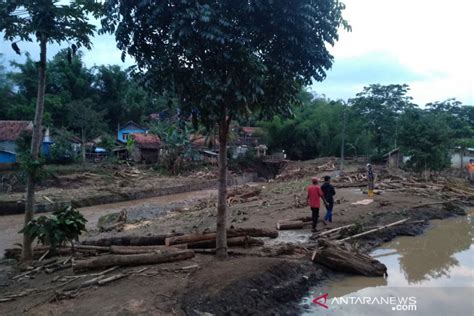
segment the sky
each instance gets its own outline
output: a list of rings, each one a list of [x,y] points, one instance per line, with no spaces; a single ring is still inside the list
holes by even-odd
[[[466,104],[474,105],[474,41],[472,36],[474,29],[474,0],[342,0],[346,5],[344,16],[352,27],[351,33],[341,30],[339,42],[329,49],[334,57],[334,63],[325,81],[313,84],[309,90],[332,99],[347,99],[353,97],[365,86],[376,83],[385,84],[409,84],[414,102],[420,105],[453,97]],[[113,35],[101,35],[93,38],[93,49],[85,52],[84,59],[87,65],[116,64],[126,67],[134,63],[129,56],[123,64],[120,59],[121,52],[116,48]],[[0,47],[4,61],[21,59],[10,49],[10,44],[2,41]],[[38,52],[37,43],[19,43],[21,50],[31,52],[33,58],[37,58]],[[59,50],[58,46],[50,46],[48,57],[52,56]]]

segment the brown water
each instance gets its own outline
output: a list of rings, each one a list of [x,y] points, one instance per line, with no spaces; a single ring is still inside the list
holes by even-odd
[[[310,294],[304,298],[302,304],[305,309],[304,315],[474,315],[474,245],[473,241],[474,229],[471,212],[469,216],[437,221],[433,221],[432,226],[425,234],[415,237],[399,237],[374,251],[372,255],[385,264],[388,269],[388,278],[373,278],[354,276],[334,280],[313,289]],[[315,298],[325,294],[329,294],[324,304],[324,297],[317,300],[328,308],[312,302]]]
[[[150,198],[114,203],[98,205],[89,207],[79,208],[80,211],[88,221],[86,225],[87,229],[95,229],[100,216],[118,212],[125,208],[132,208],[136,209],[142,207],[146,208],[163,206],[172,203],[208,197],[211,195],[215,195],[217,191],[214,189],[210,190],[195,191],[183,193]],[[20,243],[22,240],[21,235],[17,233],[23,226],[24,215],[20,214],[16,215],[0,216],[0,258],[3,257],[4,249],[11,247],[16,243]]]

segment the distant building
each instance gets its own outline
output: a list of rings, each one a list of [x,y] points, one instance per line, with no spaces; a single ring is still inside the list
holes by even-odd
[[[383,157],[386,163],[388,168],[394,169],[402,167],[404,162],[404,157],[401,152],[399,148],[397,147],[384,155]]]
[[[160,138],[158,136],[150,134],[134,134],[130,137],[132,137],[134,141],[134,146],[132,154],[132,158],[135,162],[142,163],[142,162],[147,163],[154,163],[158,162],[159,158],[161,142]]]
[[[236,142],[234,143],[237,145],[244,145],[252,147],[254,147],[258,146],[261,142],[262,129],[258,127],[241,127],[239,128],[238,129],[238,138]]]
[[[17,162],[17,154],[16,141],[20,136],[23,131],[32,131],[33,125],[31,121],[0,121],[0,164],[13,164]]]
[[[454,150],[454,151],[451,155],[451,167],[457,169],[461,168],[461,160],[462,162],[462,169],[466,168],[467,164],[468,164],[470,159],[474,159],[474,148],[467,148],[463,151],[459,148],[458,148]]]
[[[131,135],[140,134],[146,134],[148,130],[131,121],[130,121],[125,124],[121,126],[119,126],[117,136],[117,140],[125,144]]]

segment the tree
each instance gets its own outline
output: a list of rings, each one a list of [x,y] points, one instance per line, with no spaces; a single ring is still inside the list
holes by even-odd
[[[42,137],[42,128],[46,82],[47,48],[48,43],[60,43],[66,41],[77,42],[70,47],[74,51],[82,45],[90,49],[90,38],[93,34],[95,27],[88,21],[90,13],[98,14],[100,5],[91,0],[72,1],[67,4],[62,4],[56,0],[5,0],[0,3],[0,30],[3,34],[4,39],[12,42],[12,47],[19,55],[21,52],[17,42],[37,40],[40,48],[40,59],[38,65],[38,74],[37,95],[31,147],[31,154],[27,179],[27,192],[25,208],[25,226],[33,219],[34,211],[34,195],[36,174],[39,167],[39,153]],[[32,260],[32,237],[24,232],[22,259],[27,260]]]
[[[105,128],[105,125],[103,121],[103,112],[96,112],[93,108],[93,102],[89,99],[85,99],[83,100],[77,100],[73,101],[67,105],[68,111],[68,117],[69,125],[76,133],[80,135],[81,141],[81,149],[82,163],[85,164],[86,160],[86,143],[91,137],[99,135]]]
[[[355,98],[350,100],[354,113],[362,118],[365,122],[367,130],[373,135],[376,149],[379,156],[383,150],[389,150],[397,146],[397,142],[399,130],[398,120],[401,113],[412,106],[411,99],[407,94],[409,90],[409,86],[405,84],[395,84],[387,85],[373,84],[367,87],[364,87],[363,91],[357,94]]]
[[[408,167],[418,172],[427,171],[439,171],[449,166],[449,152],[452,134],[446,122],[446,118],[429,112],[418,109],[410,109],[401,118],[400,139],[400,143],[403,153],[410,157],[407,163]]]
[[[143,71],[147,86],[164,94],[171,93],[179,98],[181,112],[198,118],[206,126],[212,126],[217,123],[219,127],[219,176],[216,251],[217,257],[227,257],[226,227],[227,137],[231,120],[259,111],[266,113],[286,111],[291,103],[296,102],[301,86],[324,80],[326,71],[332,66],[333,58],[328,51],[326,45],[333,45],[337,39],[340,25],[349,28],[342,16],[344,5],[337,0],[308,0],[286,1],[257,0],[249,1],[219,0],[179,0],[134,2],[123,0],[107,0],[106,5],[106,17],[103,21],[104,31],[115,32],[118,47],[123,50],[123,58],[128,53],[137,61],[137,71]]]

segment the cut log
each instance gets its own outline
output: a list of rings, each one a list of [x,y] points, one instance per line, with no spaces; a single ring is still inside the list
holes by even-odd
[[[246,247],[259,245],[263,245],[264,243],[263,241],[258,239],[252,238],[248,236],[241,236],[237,237],[227,238],[227,245],[230,247]],[[216,247],[216,243],[215,239],[211,239],[213,240],[208,240],[189,243],[187,244],[188,248],[193,249],[201,249],[214,248]]]
[[[169,237],[184,235],[177,233],[172,233],[170,234],[165,234],[149,236],[124,236],[103,238],[94,240],[95,239],[87,239],[82,242],[83,245],[108,246],[114,245],[131,246],[161,245],[165,245],[165,239]]]
[[[342,242],[359,237],[384,229],[388,228],[389,227],[401,224],[407,221],[408,221],[408,219],[405,219],[389,224],[364,232],[339,240],[338,241],[338,242]]]
[[[334,243],[324,242],[323,247],[314,251],[312,257],[312,261],[325,266],[335,271],[362,275],[367,276],[383,276],[387,275],[387,267],[377,260],[369,256],[345,250]]]
[[[231,229],[227,231],[227,237],[229,238],[242,236],[263,237],[267,237],[276,238],[278,235],[278,231],[274,230],[267,229],[247,228],[239,228],[235,229]],[[216,240],[216,233],[207,233],[205,234],[192,234],[172,237],[166,238],[165,242],[166,246],[187,243],[187,244],[201,241]]]
[[[180,244],[175,246],[170,247],[164,246],[158,245],[160,246],[118,246],[114,245],[110,247],[110,252],[114,254],[120,254],[124,255],[129,254],[139,254],[155,252],[162,253],[179,251],[181,249],[186,249],[188,244]]]
[[[168,253],[150,253],[142,254],[120,255],[106,255],[86,260],[76,261],[73,266],[73,270],[74,272],[91,269],[101,269],[116,266],[135,266],[171,262],[189,259],[194,257],[194,252],[187,250],[181,250],[183,251]]]
[[[310,223],[305,223],[302,221],[279,221],[277,224],[277,229],[280,230],[285,230],[300,229],[304,228],[305,224],[306,225]]]

